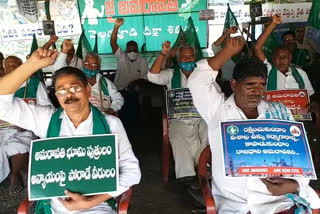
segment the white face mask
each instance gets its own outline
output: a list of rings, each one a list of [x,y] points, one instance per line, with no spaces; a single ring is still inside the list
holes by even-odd
[[[133,61],[135,61],[137,59],[138,53],[134,52],[129,52],[131,53],[127,53],[128,58]]]

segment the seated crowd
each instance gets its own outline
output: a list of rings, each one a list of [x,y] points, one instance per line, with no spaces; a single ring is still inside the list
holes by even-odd
[[[27,169],[28,155],[31,141],[40,138],[98,134],[94,127],[103,127],[102,133],[117,133],[119,152],[119,190],[110,194],[102,194],[91,196],[85,196],[66,190],[67,199],[51,199],[50,203],[38,202],[56,213],[68,213],[76,210],[80,213],[116,213],[105,201],[120,195],[132,186],[140,182],[141,174],[138,160],[133,152],[126,130],[128,124],[135,124],[137,118],[135,109],[138,102],[136,96],[130,92],[130,84],[140,79],[145,79],[155,84],[164,86],[168,89],[189,88],[195,105],[202,118],[181,120],[175,119],[168,121],[168,133],[174,157],[176,178],[189,188],[201,192],[196,175],[199,158],[202,151],[209,145],[212,153],[212,192],[218,213],[310,213],[312,209],[320,209],[320,200],[316,193],[309,185],[309,180],[305,178],[294,179],[278,178],[241,178],[237,179],[224,177],[220,136],[219,121],[235,120],[264,119],[294,120],[291,111],[281,103],[271,103],[263,100],[264,92],[270,90],[307,89],[312,105],[317,105],[315,92],[306,72],[302,69],[310,60],[308,53],[301,49],[297,49],[295,34],[291,32],[285,32],[282,37],[284,43],[272,51],[272,59],[268,60],[263,50],[263,46],[277,25],[281,23],[281,16],[274,15],[269,25],[260,36],[253,48],[245,51],[245,40],[241,37],[230,38],[230,35],[237,32],[237,27],[230,27],[212,46],[216,56],[196,62],[197,49],[186,44],[184,35],[177,47],[172,48],[170,42],[165,41],[159,54],[149,70],[145,59],[140,55],[137,43],[131,40],[127,43],[126,50],[122,51],[117,43],[118,30],[125,21],[120,18],[116,20],[110,41],[110,45],[118,63],[114,82],[102,75],[101,68],[101,59],[97,53],[89,52],[81,59],[77,57],[71,40],[64,40],[60,52],[49,48],[59,38],[54,36],[42,47],[32,53],[25,63],[16,56],[3,57],[0,53],[0,134],[1,152],[0,183],[9,176],[10,186],[9,193],[14,194],[24,189],[23,174]],[[54,94],[59,105],[57,109],[51,102],[44,82],[34,76],[38,71],[52,65]],[[220,84],[227,80],[230,93]],[[235,62],[235,56],[242,59]],[[55,124],[60,117],[60,124]],[[52,126],[59,130],[52,130]],[[294,195],[293,199],[287,195]]]

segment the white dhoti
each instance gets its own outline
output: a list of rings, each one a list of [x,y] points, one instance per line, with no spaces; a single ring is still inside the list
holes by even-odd
[[[192,120],[173,120],[169,121],[169,128],[168,132],[169,138],[172,148],[174,158],[175,162],[175,166],[176,178],[178,178],[195,175],[195,168],[198,163],[200,155],[203,150],[208,144],[208,131],[206,123],[201,119],[194,119]]]
[[[30,144],[30,143],[35,137],[31,131],[20,131],[16,128],[12,127],[7,127],[9,128],[0,128],[0,146],[1,150],[0,155],[0,182],[2,182],[8,175],[10,171],[9,161],[8,158],[12,156],[17,154],[21,154],[29,152]]]

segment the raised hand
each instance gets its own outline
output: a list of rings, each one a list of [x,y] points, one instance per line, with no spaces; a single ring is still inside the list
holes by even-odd
[[[233,26],[227,30],[228,35],[229,34],[233,34],[238,32],[238,28],[235,26]]]
[[[64,40],[62,44],[62,48],[61,52],[63,53],[67,53],[66,54],[70,52],[74,47],[72,41],[69,39],[65,39],[67,40]]]
[[[233,38],[229,38],[227,39],[225,49],[227,49],[229,54],[231,54],[233,56],[237,54],[242,50],[245,43],[245,41],[243,37],[235,37]]]
[[[115,26],[120,27],[122,24],[123,26],[124,21],[125,20],[121,18],[117,18],[115,22]]]
[[[55,50],[51,50],[40,48],[38,50],[34,51],[32,55],[30,57],[27,62],[31,63],[33,65],[39,69],[46,67],[54,63],[55,60],[58,55],[58,52]]]
[[[278,14],[274,15],[272,17],[272,23],[274,23],[278,25],[279,24],[281,24],[282,20],[281,16]]]
[[[57,41],[59,37],[54,34],[52,35],[50,35],[50,42],[54,43],[55,42]]]
[[[171,45],[172,44],[168,41],[165,41],[162,45],[162,51],[161,52],[166,55],[168,54],[166,53],[169,53]]]

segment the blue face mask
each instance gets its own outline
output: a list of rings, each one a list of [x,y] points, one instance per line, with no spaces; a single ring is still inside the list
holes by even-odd
[[[193,60],[192,62],[181,62],[180,61],[179,66],[182,70],[190,72],[193,71],[194,68],[198,66],[196,64]]]
[[[83,69],[82,69],[86,77],[91,78],[96,76],[99,71],[100,70],[90,70],[83,66]]]

